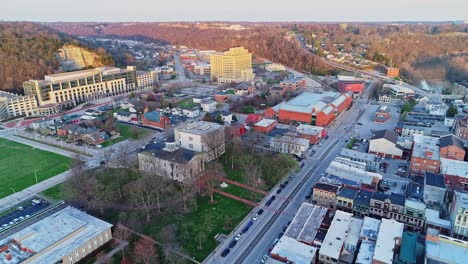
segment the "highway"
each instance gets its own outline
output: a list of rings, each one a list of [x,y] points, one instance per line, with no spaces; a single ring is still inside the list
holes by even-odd
[[[264,198],[258,207],[253,209],[250,213],[224,241],[205,259],[204,263],[259,263],[263,255],[267,255],[274,241],[287,223],[292,220],[300,205],[305,201],[305,197],[310,191],[312,187],[319,179],[333,159],[338,155],[342,148],[346,145],[346,141],[352,136],[355,126],[359,118],[370,108],[366,108],[366,103],[367,99],[360,99],[354,103],[351,109],[342,114],[327,130],[330,139],[324,140],[322,147],[314,146],[313,148],[316,152],[313,156],[303,160],[304,166],[289,182],[289,183],[278,196],[276,193],[278,187],[273,188],[268,196]],[[251,219],[260,208],[264,209],[264,212],[254,223],[247,233],[243,234],[237,244],[225,258],[221,256],[222,251],[226,248],[233,239]],[[275,194],[276,198],[269,207],[265,205],[266,201]],[[374,82],[368,85],[364,98],[368,96],[370,89]]]

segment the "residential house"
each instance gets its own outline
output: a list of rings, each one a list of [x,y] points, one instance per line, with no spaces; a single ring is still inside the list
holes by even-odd
[[[152,112],[147,112],[142,115],[141,118],[141,123],[146,126],[149,126],[163,129],[168,128],[171,124],[169,117],[163,114],[162,114],[158,111],[150,111]]]
[[[457,160],[464,161],[465,155],[466,154],[463,142],[460,138],[454,135],[445,135],[447,136],[440,137],[439,141],[440,143],[440,157],[443,158],[452,159]]]
[[[197,107],[192,107],[194,108],[182,109],[182,114],[186,116],[186,117],[193,118],[198,117],[200,114],[200,109]]]
[[[324,207],[329,208],[334,208],[337,193],[340,187],[333,185],[321,183],[317,183],[313,188],[313,193],[312,200],[314,204]]]
[[[403,156],[403,148],[397,144],[398,138],[398,134],[392,131],[388,130],[378,130],[380,131],[375,131],[372,137],[369,141],[369,150],[368,152],[376,155],[381,157],[385,157],[401,159]]]
[[[208,96],[200,95],[202,96],[197,96],[192,99],[194,103],[198,103],[199,104],[203,102],[201,101],[210,100],[210,97]]]
[[[212,117],[217,121],[218,118],[221,118],[225,125],[230,125],[233,121],[233,115],[231,112],[227,111],[217,111],[212,113]]]
[[[210,113],[214,112],[216,109],[216,102],[212,100],[205,100],[201,101],[200,105],[202,109],[202,111]]]

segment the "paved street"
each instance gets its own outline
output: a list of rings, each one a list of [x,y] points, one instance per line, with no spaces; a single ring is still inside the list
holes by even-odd
[[[291,221],[300,206],[304,201],[305,196],[310,192],[311,188],[318,180],[329,164],[336,156],[346,144],[346,140],[350,138],[354,132],[354,128],[360,116],[369,114],[370,111],[375,110],[367,107],[366,100],[361,99],[355,102],[352,108],[341,115],[333,125],[327,129],[328,131],[329,139],[324,141],[322,147],[314,146],[316,153],[311,157],[304,159],[304,166],[300,172],[294,177],[280,195],[276,195],[277,187],[272,190],[270,195],[264,198],[258,207],[253,210],[249,214],[228,237],[205,261],[205,263],[258,263],[263,255],[268,255],[268,249],[272,247],[272,243],[288,222]],[[247,233],[242,236],[236,245],[226,257],[221,256],[222,251],[227,247],[234,237],[251,219],[256,212],[261,208],[265,211],[254,223]],[[273,195],[277,197],[268,208],[265,204],[266,201]],[[364,98],[368,97],[368,91],[372,89],[367,89]],[[369,86],[373,86],[372,82]]]

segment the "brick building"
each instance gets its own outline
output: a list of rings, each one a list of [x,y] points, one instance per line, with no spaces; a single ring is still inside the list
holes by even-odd
[[[330,208],[334,208],[336,197],[336,195],[340,187],[333,185],[321,183],[317,183],[313,188],[313,195],[312,200],[314,204],[324,207]]]
[[[447,136],[440,137],[439,142],[440,140],[440,157],[451,159],[459,160],[463,161],[465,157],[466,152],[465,151],[464,145],[461,139],[458,137],[454,135],[445,135]]]
[[[259,132],[264,133],[268,133],[272,131],[276,126],[277,125],[277,121],[273,119],[263,119],[258,122],[254,124],[254,129]]]
[[[468,114],[465,114],[464,116],[456,118],[454,124],[454,134],[463,140],[468,140]]]
[[[382,106],[376,111],[374,119],[375,124],[376,123],[384,123],[388,121],[390,119],[391,115],[390,111],[388,107],[389,106]]]
[[[301,124],[296,128],[296,132],[299,133],[300,137],[306,139],[308,139],[311,144],[317,144],[322,138],[326,136],[326,131],[323,127],[319,127],[315,126]]]
[[[468,162],[460,161],[451,159],[441,158],[440,167],[440,174],[444,175],[444,179],[446,186],[453,189],[462,190],[468,190]]]
[[[412,175],[418,175],[422,176],[426,172],[438,173],[440,166],[439,142],[438,138],[426,136],[416,134],[412,137],[414,138],[414,142],[410,166],[410,171]]]
[[[164,129],[170,126],[170,120],[168,116],[164,115],[163,115],[157,111],[152,111],[146,113],[142,115],[141,120],[142,124],[148,126],[160,128]]]

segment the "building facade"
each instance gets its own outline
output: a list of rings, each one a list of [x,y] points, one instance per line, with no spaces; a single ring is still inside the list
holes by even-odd
[[[22,96],[10,93],[4,91],[0,91],[0,120],[4,120],[20,116],[31,116],[38,115],[36,99],[32,96]]]
[[[230,49],[222,54],[215,54],[211,55],[210,59],[210,63],[211,79],[216,80],[221,83],[228,83],[235,82],[250,81],[254,79],[254,74],[252,68],[252,54],[248,52],[248,50],[242,47],[236,47]]]
[[[317,205],[328,208],[334,208],[336,199],[336,196],[339,189],[339,187],[334,185],[326,184],[322,183],[318,183],[313,187],[313,191],[312,202]]]

